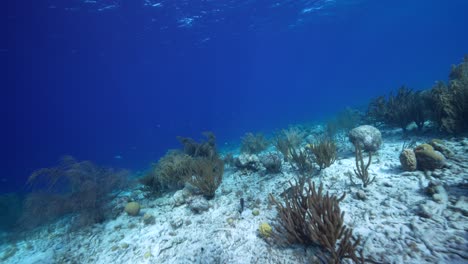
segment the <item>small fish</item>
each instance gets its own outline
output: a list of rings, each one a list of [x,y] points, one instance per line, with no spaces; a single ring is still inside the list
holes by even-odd
[[[116,155],[115,157],[114,155],[114,159],[122,159],[124,158],[120,155]]]
[[[242,198],[240,198],[240,205],[239,212],[241,215],[244,209],[244,199]]]

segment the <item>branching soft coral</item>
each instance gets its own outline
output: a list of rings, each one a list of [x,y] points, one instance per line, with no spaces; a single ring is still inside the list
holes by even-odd
[[[335,162],[337,155],[337,148],[336,144],[333,140],[325,138],[321,138],[323,139],[320,139],[316,142],[308,145],[308,147],[312,153],[314,157],[314,160],[319,166],[321,170],[330,166]]]
[[[193,159],[191,167],[192,171],[192,176],[189,180],[189,184],[190,183],[199,189],[206,198],[209,199],[213,198],[216,190],[219,186],[221,184],[224,171],[224,162],[219,158],[210,159],[208,158],[197,158]]]
[[[411,107],[413,103],[412,98],[412,90],[408,89],[407,87],[403,86],[398,89],[396,95],[390,94],[386,105],[387,109],[385,116],[385,118],[389,124],[395,125],[403,129],[404,133],[406,131],[406,127],[413,121],[413,115],[412,117]]]
[[[468,130],[468,54],[462,63],[453,67],[449,76],[449,84],[447,85],[439,81],[431,90],[431,97],[433,109],[433,119],[439,126],[441,130],[453,134],[462,132]]]
[[[216,146],[214,133],[209,132],[205,132],[204,135],[208,140],[204,141],[198,142],[190,138],[177,137],[183,146],[183,150],[169,150],[158,162],[149,173],[140,179],[141,183],[146,186],[149,191],[158,194],[165,191],[183,188],[186,181],[199,188],[202,193],[208,198],[212,198],[216,190],[221,183],[224,170],[224,162],[219,156]]]
[[[413,122],[417,125],[418,130],[422,130],[425,122],[429,119],[428,102],[429,95],[423,92],[416,92],[402,85],[395,94],[391,93],[390,94],[387,99],[382,96],[372,100],[369,104],[367,114],[369,120],[375,123],[381,122],[400,127],[405,132],[408,125]]]
[[[153,167],[151,171],[145,176],[140,180],[144,185],[148,187],[148,189],[155,193],[157,193],[166,190],[170,190],[177,189],[183,187],[185,182],[190,178],[192,172],[190,167],[192,161],[192,157],[181,152],[177,150],[169,150]]]
[[[344,194],[339,198],[333,195],[323,194],[323,185],[319,186],[318,191],[315,187],[315,184],[302,178],[296,185],[291,184],[289,191],[285,198],[284,203],[279,202],[270,194],[271,201],[276,204],[279,216],[279,224],[274,226],[276,231],[272,235],[280,242],[288,244],[299,244],[320,246],[326,252],[322,257],[328,263],[339,263],[344,259],[349,259],[356,263],[363,263],[363,257],[358,257],[356,253],[357,247],[361,241],[358,239],[353,242],[352,235],[352,230],[344,225],[344,213],[340,211],[339,202],[343,200],[345,196]]]
[[[57,218],[69,213],[76,213],[78,217],[74,223],[78,226],[84,226],[96,223],[105,219],[105,205],[116,195],[113,191],[122,189],[125,186],[128,172],[124,170],[118,170],[100,167],[89,161],[78,161],[70,156],[64,156],[58,166],[40,169],[32,173],[27,182],[32,189],[32,193],[29,194],[25,200],[24,213],[20,221],[23,227],[33,227],[56,220]]]
[[[246,133],[244,137],[242,139],[241,148],[241,152],[251,154],[256,154],[261,152],[267,148],[269,144],[269,143],[263,135],[263,134],[259,133],[255,134],[251,133]]]

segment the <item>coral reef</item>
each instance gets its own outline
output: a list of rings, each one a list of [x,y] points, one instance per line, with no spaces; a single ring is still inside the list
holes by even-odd
[[[463,262],[466,258],[466,220],[468,215],[466,189],[468,139],[461,137],[455,137],[431,140],[433,135],[419,134],[411,138],[411,142],[428,142],[434,150],[452,156],[446,159],[447,166],[430,171],[403,171],[398,169],[400,162],[397,154],[400,149],[414,149],[411,143],[402,145],[402,133],[399,129],[381,128],[385,142],[373,156],[369,174],[377,177],[378,181],[364,189],[359,185],[349,184],[348,175],[356,178],[350,168],[356,165],[355,156],[344,153],[334,165],[322,170],[318,178],[316,173],[301,174],[293,163],[283,163],[281,174],[265,176],[261,160],[271,154],[281,160],[279,153],[271,152],[259,155],[238,155],[252,158],[259,170],[247,174],[233,168],[227,170],[213,200],[208,200],[199,189],[187,183],[182,190],[150,198],[139,188],[133,188],[121,193],[112,204],[118,204],[118,216],[101,225],[80,229],[70,235],[66,219],[72,219],[76,214],[35,230],[27,239],[16,244],[17,252],[9,256],[11,246],[0,248],[0,256],[7,255],[6,263],[32,263],[38,260],[64,262],[76,259],[88,263],[131,263],[145,261],[157,261],[168,263],[350,263],[425,263]],[[137,201],[144,208],[138,217],[127,217],[122,208],[129,201]],[[311,139],[324,132],[320,124],[309,130]],[[45,198],[41,212],[47,214],[49,200]],[[206,157],[191,157],[180,149],[179,153],[188,156],[192,160],[210,158]],[[363,168],[367,165],[367,154],[362,150]],[[321,189],[311,183],[315,178],[323,184]],[[346,199],[341,199],[343,190],[347,191]],[[310,153],[308,147],[298,147]],[[298,177],[300,182],[293,182]]]

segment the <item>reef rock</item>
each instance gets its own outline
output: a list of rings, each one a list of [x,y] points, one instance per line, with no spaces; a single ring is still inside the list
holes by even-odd
[[[434,139],[427,143],[430,144],[434,149],[435,150],[440,152],[447,158],[449,158],[453,156],[454,154],[444,143],[442,140]]]
[[[173,203],[175,207],[180,206],[186,203],[186,201],[191,195],[191,187],[186,184],[186,185],[184,188],[184,189],[176,191],[173,196]]]
[[[152,214],[146,213],[145,213],[143,217],[143,223],[146,225],[150,225],[155,224],[155,218]]]
[[[274,154],[270,154],[270,155],[260,157],[260,161],[266,170],[267,173],[272,173],[272,174],[281,172],[282,164],[282,160],[279,156],[279,155]]]
[[[198,196],[199,197],[195,197],[188,203],[188,207],[192,210],[191,211],[197,214],[209,210],[210,206],[208,202],[205,198]]]
[[[242,154],[235,158],[235,166],[239,169],[243,170],[258,171],[262,168],[262,165],[257,155],[247,154]]]

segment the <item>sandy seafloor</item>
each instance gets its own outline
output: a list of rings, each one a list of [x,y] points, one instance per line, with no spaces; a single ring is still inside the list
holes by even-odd
[[[264,222],[272,224],[276,221],[276,208],[269,203],[268,194],[272,193],[276,197],[289,186],[288,181],[293,180],[297,174],[289,164],[285,163],[281,174],[267,175],[263,171],[251,173],[226,167],[222,184],[217,191],[214,199],[207,201],[191,192],[189,188],[157,198],[148,198],[139,187],[124,192],[113,202],[116,209],[123,211],[116,218],[89,228],[70,233],[67,219],[35,231],[13,244],[0,244],[0,258],[2,263],[228,263],[319,263],[314,256],[316,249],[299,246],[281,247],[265,241],[259,234],[259,225]],[[468,263],[468,137],[443,138],[444,143],[455,155],[447,161],[447,167],[430,172],[403,172],[398,158],[403,142],[401,130],[382,130],[383,145],[374,158],[369,170],[377,180],[365,189],[358,185],[350,185],[349,176],[355,166],[355,160],[350,143],[343,144],[337,160],[332,166],[316,173],[311,178],[317,183],[321,180],[330,193],[341,194],[344,190],[348,195],[339,205],[345,213],[345,224],[354,229],[354,236],[360,236],[362,241],[359,247],[364,249],[364,255],[378,263]],[[128,200],[137,201],[143,206],[139,216],[133,217],[124,213],[123,208]],[[444,186],[437,195],[430,195],[425,190],[431,180]],[[145,225],[142,220],[145,213],[155,215],[155,224]],[[426,142],[435,136],[420,136],[410,134],[410,138],[420,143]],[[245,200],[245,210],[239,214],[239,201],[242,196]],[[196,204],[208,210],[196,213],[191,209]],[[265,155],[270,151],[274,151],[273,147],[258,155]],[[260,215],[252,214],[257,209]]]

